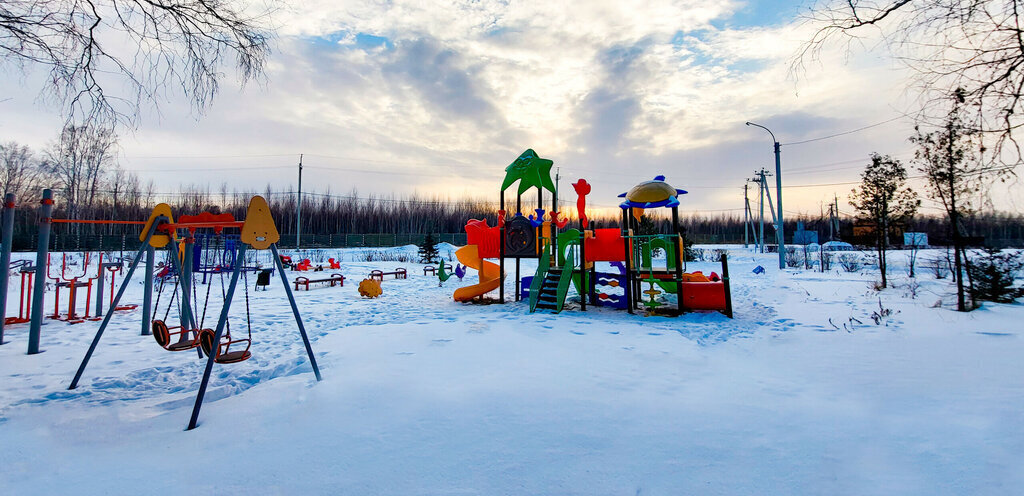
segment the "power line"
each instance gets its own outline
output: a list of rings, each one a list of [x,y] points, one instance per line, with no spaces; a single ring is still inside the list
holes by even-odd
[[[813,142],[829,139],[854,133],[880,126],[903,118],[906,116],[901,115],[887,120],[852,130],[815,138],[794,142],[781,144],[780,146],[787,146],[798,145]]]

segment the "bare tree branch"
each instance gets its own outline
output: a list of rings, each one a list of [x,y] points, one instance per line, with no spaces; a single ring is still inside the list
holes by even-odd
[[[971,109],[970,115],[964,115],[964,125],[979,133],[990,145],[990,158],[1015,165],[1021,161],[1022,151],[1013,133],[1024,124],[1021,94],[1024,86],[1024,29],[1021,24],[1018,0],[823,0],[812,8],[808,21],[818,28],[795,57],[791,69],[798,73],[803,71],[805,62],[819,59],[827,47],[838,45],[849,53],[853,43],[869,33],[879,34],[893,56],[913,70],[922,106],[921,121],[941,128],[949,112],[950,95],[959,89],[964,99],[963,108]]]
[[[251,15],[244,12],[240,2],[232,0],[8,0],[0,3],[0,60],[24,69],[42,67],[48,72],[48,83],[42,92],[59,103],[68,122],[136,124],[142,103],[156,104],[160,96],[170,88],[178,88],[191,102],[195,111],[202,112],[211,102],[223,77],[222,68],[231,57],[243,83],[262,74],[269,47],[269,32],[262,26],[267,12]]]

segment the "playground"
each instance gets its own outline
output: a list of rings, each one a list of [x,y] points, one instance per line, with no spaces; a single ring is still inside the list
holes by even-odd
[[[10,321],[0,351],[0,459],[3,494],[127,493],[316,494],[907,494],[1002,494],[1024,483],[1019,464],[1021,379],[1020,304],[994,304],[969,314],[951,312],[947,281],[897,276],[883,298],[871,288],[876,272],[776,270],[777,255],[735,245],[692,246],[714,256],[686,262],[681,232],[638,235],[636,209],[684,209],[685,193],[662,176],[643,179],[623,193],[621,224],[598,228],[542,210],[558,202],[539,175],[536,182],[502,184],[501,205],[509,205],[496,226],[468,218],[466,246],[439,245],[454,259],[432,264],[362,261],[363,248],[296,252],[277,250],[274,223],[255,196],[244,220],[158,207],[140,226],[140,251],[117,256],[117,279],[81,289],[107,288],[74,306],[67,299],[73,285],[104,273],[99,253],[47,253],[44,271],[54,282],[36,307],[59,318],[33,323]],[[24,313],[20,268],[40,262],[36,253],[13,253],[6,315]],[[586,181],[577,181],[568,197],[585,203]],[[98,299],[107,305],[86,318],[82,310]],[[393,250],[413,258],[417,248],[411,245]]]

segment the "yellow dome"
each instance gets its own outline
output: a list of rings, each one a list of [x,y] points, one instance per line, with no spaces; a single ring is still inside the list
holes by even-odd
[[[657,180],[652,180],[641,183],[635,186],[628,191],[625,198],[630,202],[645,203],[650,203],[659,202],[677,195],[676,189],[663,181]]]

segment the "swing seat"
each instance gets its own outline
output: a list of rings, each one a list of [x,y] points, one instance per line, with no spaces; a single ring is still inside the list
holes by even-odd
[[[164,321],[160,320],[154,320],[151,325],[152,333],[156,341],[160,346],[169,351],[184,351],[193,349],[201,344],[198,339],[181,340],[171,343],[171,337],[175,335],[181,335],[192,332],[192,330],[184,329],[180,326],[168,327]]]
[[[222,341],[217,347],[214,359],[215,363],[226,364],[236,363],[248,360],[251,356],[249,349],[251,345],[251,339],[232,339],[228,336],[227,341]],[[213,352],[215,333],[213,329],[202,329],[199,334],[199,340],[201,348],[207,357]],[[245,349],[239,350],[230,350],[231,345],[240,343],[245,343]]]

